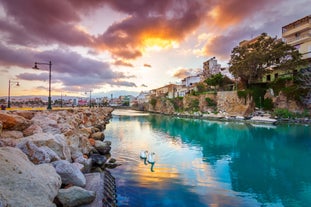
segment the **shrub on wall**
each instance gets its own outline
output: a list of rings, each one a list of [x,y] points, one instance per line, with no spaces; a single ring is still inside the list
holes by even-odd
[[[175,111],[182,111],[183,109],[183,97],[175,97],[177,98],[169,99],[169,101],[173,104]]]
[[[268,98],[264,99],[263,105],[263,109],[266,110],[272,110],[274,106],[273,103],[272,99],[271,98]]]
[[[155,107],[155,106],[157,102],[158,101],[154,98],[153,97],[150,101],[150,103],[153,107],[154,109]]]
[[[199,111],[199,100],[197,99],[191,99],[190,104],[189,102],[188,110],[191,111]]]
[[[207,106],[214,107],[218,104],[212,99],[207,97],[206,96],[205,100],[207,104]]]

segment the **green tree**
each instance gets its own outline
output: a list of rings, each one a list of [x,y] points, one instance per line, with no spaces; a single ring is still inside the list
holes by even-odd
[[[197,82],[196,88],[197,86],[198,93],[202,93],[206,91],[206,86],[203,82],[199,82],[198,84]]]
[[[248,87],[254,81],[259,79],[266,73],[273,69],[290,70],[294,70],[306,63],[301,59],[302,55],[296,50],[296,48],[285,43],[276,37],[273,38],[264,33],[259,36],[257,40],[252,43],[247,44],[240,46],[234,48],[231,53],[231,59],[229,63],[229,70],[236,78],[240,78],[241,82]]]
[[[215,90],[216,90],[216,86],[220,86],[223,85],[224,77],[221,73],[220,73],[213,75],[209,78],[205,80],[205,83],[211,86],[215,86]]]
[[[150,100],[150,103],[153,107],[154,109],[157,102],[157,99],[153,98]]]

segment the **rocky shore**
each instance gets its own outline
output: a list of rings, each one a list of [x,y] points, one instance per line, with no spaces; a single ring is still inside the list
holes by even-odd
[[[45,207],[66,206],[70,207],[77,206],[116,206],[114,179],[106,168],[113,168],[119,165],[114,158],[110,156],[111,144],[109,141],[105,141],[105,136],[103,132],[111,117],[112,108],[107,107],[105,108],[95,108],[54,110],[34,111],[0,111],[0,207],[10,206],[15,207],[22,206]],[[101,187],[103,192],[99,194],[96,189]]]

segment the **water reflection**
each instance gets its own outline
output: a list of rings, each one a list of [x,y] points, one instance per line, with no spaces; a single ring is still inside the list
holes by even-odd
[[[311,160],[311,132],[310,127],[284,125],[275,127],[255,126],[248,124],[229,122],[225,123],[173,118],[164,116],[152,115],[148,116],[132,116],[128,117],[120,116],[115,117],[107,128],[106,137],[112,141],[114,154],[119,155],[118,159],[124,162],[122,166],[112,171],[119,179],[118,186],[119,197],[124,198],[120,206],[214,206],[259,206],[263,205],[306,206],[311,205],[311,168],[309,164]],[[157,154],[156,171],[153,165],[147,163],[138,156],[141,149],[153,150]]]
[[[202,147],[203,157],[203,161],[208,163],[213,166],[219,166],[218,161],[222,159],[226,156],[230,156],[229,166],[230,178],[233,190],[239,192],[246,192],[256,194],[260,203],[277,203],[281,200],[290,200],[298,205],[303,203],[298,198],[305,185],[310,186],[311,182],[311,167],[305,163],[310,163],[311,150],[310,152],[311,134],[310,127],[300,126],[288,126],[284,125],[276,127],[258,127],[254,125],[231,123],[223,123],[198,121],[179,119],[173,119],[166,117],[152,116],[149,120],[153,128],[163,131],[173,136],[181,137],[183,142],[189,145],[195,145],[198,143]],[[310,191],[307,191],[308,195],[311,196]]]

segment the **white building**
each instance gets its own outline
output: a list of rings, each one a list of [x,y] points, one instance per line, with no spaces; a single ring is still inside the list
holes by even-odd
[[[138,104],[148,103],[149,99],[149,95],[150,96],[148,92],[142,92],[144,91],[140,92],[140,93],[136,98]]]
[[[187,77],[182,80],[182,85],[188,87],[192,86],[192,85],[201,81],[201,75],[197,75],[195,76],[191,76]]]
[[[203,63],[203,75],[205,78],[209,78],[212,74],[213,75],[220,73],[221,69],[221,65],[217,63],[217,59],[214,57],[210,59]]]

